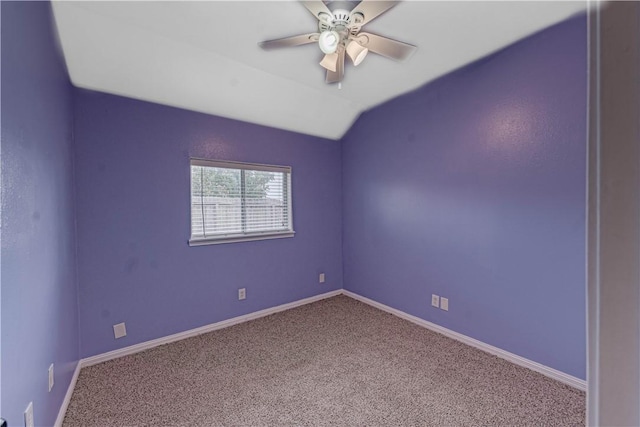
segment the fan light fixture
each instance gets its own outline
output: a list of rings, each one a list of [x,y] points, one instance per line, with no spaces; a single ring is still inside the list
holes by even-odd
[[[346,48],[346,52],[353,62],[354,66],[358,66],[362,62],[366,56],[369,50],[356,41],[352,39],[349,43]]]
[[[337,69],[337,65],[339,57],[338,53],[334,52],[334,53],[325,55],[320,63],[321,66],[326,69],[335,73]]]
[[[407,59],[417,48],[413,45],[386,37],[362,31],[362,27],[386,12],[397,4],[398,0],[360,0],[356,5],[356,0],[344,1],[330,1],[328,5],[326,0],[298,0],[318,20],[316,32],[275,39],[261,42],[260,46],[266,50],[318,43],[319,47],[324,54],[320,64],[326,71],[325,83],[337,83],[340,89],[345,73],[345,57],[349,57],[356,67],[362,62],[369,52],[399,61]]]
[[[328,54],[332,54],[336,52],[340,39],[340,35],[335,31],[323,31],[320,35],[318,40],[319,46],[323,53]]]

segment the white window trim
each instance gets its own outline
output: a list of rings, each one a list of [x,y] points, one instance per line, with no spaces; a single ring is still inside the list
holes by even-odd
[[[195,238],[191,237],[188,242],[190,247],[240,242],[290,238],[295,236],[295,232],[293,228],[292,204],[292,174],[291,167],[240,162],[210,160],[198,158],[191,158],[189,167],[190,173],[190,185],[189,189],[190,197],[190,213],[193,207],[191,200],[191,166],[199,166],[251,170],[258,171],[279,172],[287,174],[287,193],[288,201],[287,206],[290,229],[282,231],[272,231],[258,232],[243,234],[233,234],[219,235],[215,237]],[[189,228],[191,236],[192,220],[192,215],[190,214]]]
[[[286,238],[290,238],[295,236],[295,231],[286,231],[288,232],[272,233],[265,233],[262,235],[239,235],[216,238],[196,239],[190,239],[188,243],[191,247],[210,245],[230,243],[238,242],[266,240]]]

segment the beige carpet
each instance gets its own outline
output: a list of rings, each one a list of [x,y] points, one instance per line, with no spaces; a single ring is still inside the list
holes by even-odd
[[[564,426],[585,424],[585,394],[561,383],[415,325],[344,296],[340,296],[249,322],[90,367],[82,369],[63,426],[259,426],[263,425],[434,426]]]

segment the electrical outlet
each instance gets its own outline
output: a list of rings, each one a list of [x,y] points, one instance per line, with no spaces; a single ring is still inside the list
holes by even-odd
[[[438,295],[432,294],[431,305],[435,307],[439,307],[440,299]]]
[[[441,297],[440,300],[440,308],[445,311],[448,311],[449,306],[448,305],[448,298]]]
[[[48,390],[50,393],[54,385],[54,364],[52,363],[49,368],[48,371]]]
[[[34,427],[34,421],[33,406],[33,402],[30,402],[27,407],[24,413],[24,423],[25,427]]]
[[[238,289],[238,300],[245,300],[246,298],[246,288],[242,288]]]
[[[325,273],[320,273],[319,276],[319,283],[325,283]]]
[[[114,325],[113,324],[114,335],[116,339],[123,337],[127,335],[125,322]]]

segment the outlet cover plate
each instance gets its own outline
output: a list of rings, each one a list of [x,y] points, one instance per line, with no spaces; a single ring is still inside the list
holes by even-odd
[[[325,273],[320,273],[319,276],[319,283],[325,283]]]
[[[432,294],[431,305],[434,307],[439,307],[440,299],[438,295]]]
[[[33,402],[30,402],[27,407],[24,413],[24,423],[25,427],[34,427],[34,421],[33,406]]]
[[[445,311],[448,311],[449,306],[448,305],[448,298],[442,297],[440,299],[440,308]]]
[[[114,335],[116,339],[123,337],[127,335],[125,322],[114,325],[113,324]]]
[[[49,366],[48,373],[48,390],[50,393],[54,385],[54,365],[53,363]]]
[[[246,298],[246,288],[242,288],[238,289],[238,300],[245,300]]]

